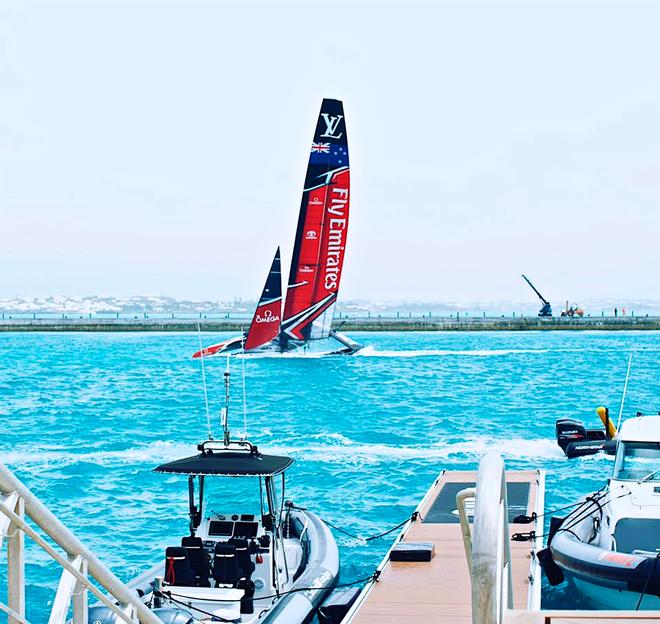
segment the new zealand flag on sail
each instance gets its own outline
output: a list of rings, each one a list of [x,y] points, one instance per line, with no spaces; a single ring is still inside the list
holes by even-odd
[[[310,164],[318,164],[329,165],[334,168],[348,165],[348,151],[346,145],[339,144],[328,142],[313,142],[310,152]]]

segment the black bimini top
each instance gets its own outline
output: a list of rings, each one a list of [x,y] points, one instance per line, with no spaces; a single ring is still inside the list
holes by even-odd
[[[251,452],[228,450],[206,450],[201,454],[177,460],[159,466],[153,471],[163,473],[172,473],[196,475],[243,476],[272,476],[282,473],[295,461],[291,457],[260,454],[256,448]]]

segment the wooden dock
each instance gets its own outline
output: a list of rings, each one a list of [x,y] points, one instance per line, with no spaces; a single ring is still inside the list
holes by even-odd
[[[477,472],[443,471],[432,485],[417,508],[418,516],[405,525],[395,543],[378,567],[379,577],[367,584],[343,620],[342,624],[497,624],[660,624],[660,611],[541,611],[541,570],[534,552],[543,547],[542,536],[532,541],[510,541],[511,579],[514,594],[512,608],[504,608],[486,622],[473,615],[473,599],[472,584],[455,495],[462,490],[475,487],[478,477]],[[509,535],[535,530],[538,537],[543,535],[543,523],[519,524],[512,521],[519,515],[542,514],[544,509],[544,473],[540,471],[504,471],[508,503]],[[434,554],[430,561],[407,562],[389,560],[399,544],[433,543]],[[503,489],[495,479],[485,478],[480,469],[479,483],[493,489]],[[477,535],[472,526],[472,537]],[[470,509],[469,498],[465,507]]]
[[[380,574],[378,580],[367,585],[342,624],[381,624],[385,622],[408,622],[416,624],[467,624],[472,622],[470,577],[455,500],[458,491],[476,486],[477,472],[444,471],[436,480],[418,507],[419,517],[405,527],[396,543],[433,543],[436,553],[430,562],[401,562],[389,560],[389,551],[379,568]],[[544,498],[544,474],[538,471],[506,472],[509,507],[510,533],[529,531],[534,528],[531,524],[519,525],[510,521],[519,514],[542,513]],[[540,605],[540,575],[532,555],[533,542],[511,542],[512,574],[516,607],[523,609],[538,609]]]

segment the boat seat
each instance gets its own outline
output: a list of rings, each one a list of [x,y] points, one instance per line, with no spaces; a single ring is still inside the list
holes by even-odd
[[[196,575],[190,564],[186,548],[180,547],[167,547],[165,555],[165,571],[164,582],[171,585],[186,586],[196,586]]]
[[[185,548],[187,552],[190,564],[195,574],[198,586],[203,587],[210,587],[210,583],[209,579],[210,573],[210,562],[203,545],[203,541],[200,537],[189,536],[181,538],[181,546]]]
[[[242,576],[248,579],[250,578],[255,569],[255,564],[251,559],[250,545],[247,539],[243,538],[230,538],[227,543],[234,545],[236,549],[236,554],[239,566],[242,572]]]
[[[239,566],[235,545],[225,542],[218,542],[215,547],[214,559],[212,572],[216,587],[225,586],[234,587],[242,576],[241,570]]]
[[[649,551],[655,553],[659,546],[660,542],[660,519],[654,518],[622,518],[616,524],[614,532],[614,536],[617,552],[631,553],[635,550]]]

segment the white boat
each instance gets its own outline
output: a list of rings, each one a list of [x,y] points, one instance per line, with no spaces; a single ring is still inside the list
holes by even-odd
[[[263,454],[248,441],[208,440],[198,446],[199,454],[164,464],[154,470],[159,473],[188,475],[189,535],[172,538],[164,550],[162,560],[128,584],[165,624],[192,624],[213,622],[295,624],[307,621],[335,584],[339,571],[338,548],[329,528],[313,513],[283,502],[285,482],[284,474],[294,461],[289,457]],[[259,483],[259,497],[251,508],[222,510],[222,500],[205,500],[205,485],[208,478],[256,478]],[[89,622],[115,624],[116,618],[107,607],[97,605],[89,609]],[[276,486],[275,479],[281,480],[281,492]]]
[[[323,600],[336,584],[339,571],[339,556],[337,544],[328,526],[316,515],[285,500],[285,472],[295,461],[290,457],[263,453],[247,439],[232,440],[228,424],[230,375],[229,365],[224,376],[226,404],[222,411],[222,440],[213,439],[210,414],[207,409],[208,439],[197,445],[198,454],[166,463],[154,468],[157,473],[187,476],[189,532],[185,536],[173,536],[164,547],[162,559],[126,585],[166,624],[209,624],[213,622],[229,622],[237,624],[301,624],[310,620]],[[258,481],[254,501],[242,500],[240,509],[230,508],[227,483],[221,488],[209,487],[208,479],[252,479]],[[119,624],[109,607],[96,605],[90,608],[88,621],[97,624]]]
[[[281,264],[279,247],[274,257],[263,292],[254,314],[249,330],[242,335],[202,348],[194,354],[192,358],[209,357],[229,354],[304,353],[308,350],[315,355],[351,354],[361,349],[361,345],[331,328],[343,268],[349,220],[350,194],[350,174],[346,126],[342,101],[324,98],[320,111],[310,152],[298,221],[285,300],[282,306]],[[310,350],[311,344],[320,342],[322,346]]]
[[[643,416],[626,420],[616,436],[616,450],[613,473],[606,486],[583,500],[571,514],[561,521],[554,520],[549,542],[550,560],[543,566],[552,585],[566,578],[596,607],[611,609],[660,609],[660,416]]]

